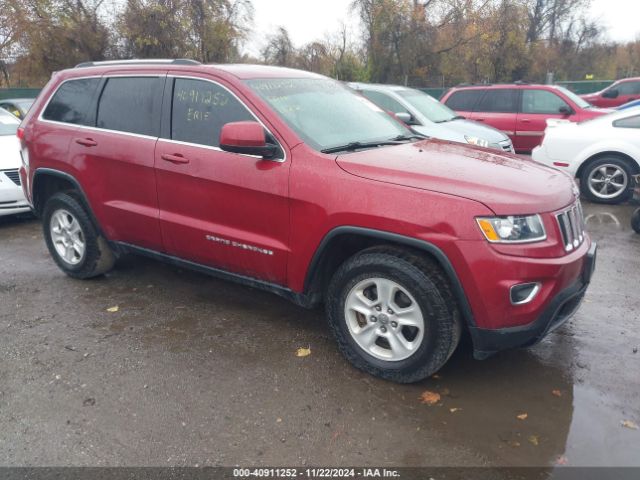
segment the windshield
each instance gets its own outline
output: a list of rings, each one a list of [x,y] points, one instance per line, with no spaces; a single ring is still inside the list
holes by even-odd
[[[407,89],[397,91],[397,93],[407,101],[414,108],[429,120],[436,123],[441,123],[450,121],[456,118],[460,118],[455,112],[429,95],[419,90]]]
[[[556,87],[581,109],[586,109],[594,107],[588,102],[571,91],[563,87]]]
[[[413,136],[412,132],[368,100],[334,80],[326,79],[285,79],[258,79],[248,80],[247,84],[274,109],[279,116],[309,145],[318,150],[325,150],[356,142],[363,143],[384,142],[400,136]]]
[[[11,114],[0,111],[0,135],[15,135],[20,122],[15,119]]]

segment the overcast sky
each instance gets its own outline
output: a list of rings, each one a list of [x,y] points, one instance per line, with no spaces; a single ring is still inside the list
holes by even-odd
[[[346,23],[352,30],[352,40],[357,40],[359,35],[357,18],[349,11],[350,0],[321,0],[317,1],[301,0],[253,0],[255,11],[254,35],[245,47],[252,54],[257,55],[264,42],[264,37],[280,25],[285,26],[289,32],[294,43],[298,46],[337,31],[340,22]],[[608,36],[614,41],[628,41],[640,36],[640,0],[592,0],[591,15],[600,20],[604,26],[608,27]]]

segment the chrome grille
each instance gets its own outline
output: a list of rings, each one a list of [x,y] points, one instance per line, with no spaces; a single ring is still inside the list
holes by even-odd
[[[511,153],[515,152],[514,151],[512,143],[510,140],[504,140],[506,141],[499,142],[499,144],[503,151]]]
[[[584,240],[584,232],[585,228],[582,208],[579,201],[568,209],[556,215],[559,226],[561,232],[564,245],[566,251],[569,252],[579,247]]]
[[[19,186],[21,185],[19,173],[18,169],[14,169],[12,170],[5,170],[1,172],[5,175],[17,185]]]

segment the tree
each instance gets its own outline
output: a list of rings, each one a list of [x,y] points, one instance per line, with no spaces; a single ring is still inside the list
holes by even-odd
[[[292,41],[286,28],[282,26],[277,28],[275,33],[267,37],[267,42],[261,52],[262,58],[265,63],[281,66],[291,67],[295,65],[296,59],[296,51]]]

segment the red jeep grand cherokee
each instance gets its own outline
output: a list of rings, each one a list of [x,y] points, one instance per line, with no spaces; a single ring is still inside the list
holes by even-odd
[[[537,85],[522,83],[509,85],[483,85],[453,88],[446,92],[441,101],[456,112],[468,119],[484,123],[502,131],[511,138],[515,150],[519,152],[529,152],[542,143],[547,119],[565,119],[574,122],[581,122],[610,112],[596,108],[583,99],[565,88],[551,85]]]
[[[118,256],[131,251],[274,292],[308,308],[325,302],[329,322],[343,354],[359,369],[399,382],[416,382],[436,372],[456,349],[462,331],[470,332],[478,359],[504,348],[532,345],[564,321],[578,308],[594,268],[595,246],[585,232],[577,191],[570,176],[536,163],[486,149],[418,137],[367,100],[332,79],[296,70],[250,65],[201,65],[190,60],[87,64],[55,74],[27,116],[19,132],[24,163],[21,174],[28,200],[42,217],[45,241],[57,265],[72,278],[89,278],[109,271]]]

